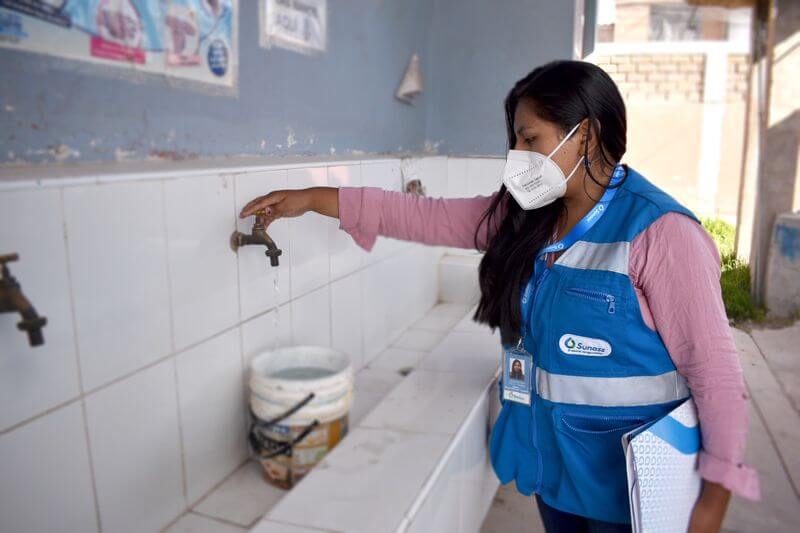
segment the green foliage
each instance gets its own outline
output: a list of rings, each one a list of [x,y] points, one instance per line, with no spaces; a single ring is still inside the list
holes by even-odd
[[[732,225],[721,219],[711,219],[707,218],[702,220],[703,226],[711,236],[715,242],[719,251],[721,257],[725,257],[733,252],[734,247],[735,229]]]
[[[720,281],[723,300],[728,317],[738,322],[749,320],[761,323],[765,318],[765,308],[754,305],[751,295],[750,270],[748,263],[738,258],[733,251],[734,247],[735,228],[721,219],[704,219],[702,222],[704,227],[714,239],[721,256],[721,277]]]

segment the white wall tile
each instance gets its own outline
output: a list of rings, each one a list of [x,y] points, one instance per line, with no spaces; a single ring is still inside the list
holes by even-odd
[[[392,301],[390,292],[391,282],[384,274],[384,263],[380,262],[369,266],[362,271],[363,295],[362,315],[364,363],[367,363],[375,356],[388,346],[390,341],[389,334],[388,308]]]
[[[0,430],[8,427],[77,396],[80,392],[71,309],[71,300],[67,270],[60,192],[56,189],[0,193],[0,254],[19,253],[19,261],[8,264],[10,272],[20,284],[23,293],[47,322],[43,329],[44,345],[30,347],[27,334],[16,328],[21,318],[18,313],[0,313]]]
[[[467,196],[483,195],[488,196],[497,191],[502,184],[502,174],[505,163],[505,160],[500,158],[467,158]]]
[[[433,157],[424,157],[422,160],[422,181],[426,189],[426,195],[431,198],[446,197],[448,190],[448,158],[445,156],[435,156]]]
[[[273,310],[243,323],[241,327],[242,333],[243,358],[245,378],[249,379],[249,369],[252,359],[261,352],[292,344],[292,320],[290,304],[278,306],[277,311]]]
[[[186,506],[183,489],[174,360],[171,358],[90,395],[86,399],[87,419],[102,526],[105,531],[157,531],[180,514]]]
[[[337,221],[329,217],[313,212],[309,212],[301,216],[288,219],[293,249],[291,264],[292,276],[291,275],[292,298],[297,298],[330,282],[329,240],[331,229]],[[301,189],[310,187],[327,185],[327,167],[322,167],[290,169],[288,173],[288,187],[292,189]]]
[[[292,325],[292,344],[299,345],[331,346],[330,286],[326,286],[291,301]]]
[[[362,303],[362,291],[361,272],[357,272],[332,283],[330,287],[331,295],[331,322],[332,346],[337,349],[349,355],[354,370],[356,371],[364,365],[362,323],[361,311]]]
[[[7,532],[42,532],[49,531],[80,532],[98,531],[90,474],[89,457],[80,402],[73,402],[0,437],[0,530]]]
[[[463,158],[454,158],[448,157],[447,162],[447,196],[453,198],[468,197],[467,176],[467,159]]]
[[[444,255],[438,265],[438,274],[439,278],[438,289],[439,300],[445,302],[459,303],[467,305],[476,305],[480,298],[480,289],[478,272],[480,260],[480,256],[476,255],[470,256],[460,254],[456,255]]]
[[[158,359],[172,351],[162,182],[149,181],[69,188],[64,190],[64,205],[82,376],[84,388],[90,390]]]
[[[236,254],[230,249],[229,238],[235,227],[233,178],[224,175],[185,178],[165,181],[165,188],[168,247],[175,345],[179,349],[209,337],[237,322],[239,311]]]
[[[234,470],[246,457],[246,412],[243,408],[241,400],[243,393],[241,349],[238,330],[234,329],[177,355],[178,391],[187,486],[187,498],[190,503],[196,501]]]
[[[339,228],[339,219],[332,219],[329,226],[330,275],[332,280],[338,279],[360,268],[362,259],[367,254],[353,240],[348,234]],[[334,187],[361,187],[361,165],[355,165],[345,165],[328,168],[328,185]]]
[[[254,245],[246,246],[238,250],[238,263],[241,316],[242,320],[246,320],[279,304],[289,301],[291,297],[291,266],[292,248],[288,221],[279,219],[268,226],[267,231],[275,243],[282,251],[278,267],[272,267],[264,253],[267,249]],[[277,170],[236,175],[235,179],[236,205],[235,209],[237,230],[250,235],[256,217],[239,218],[238,214],[247,203],[256,197],[265,195],[273,191],[287,188],[287,170]],[[275,279],[279,289],[277,295],[274,287]]]
[[[413,298],[418,289],[417,280],[411,271],[412,263],[407,252],[401,252],[385,259],[378,265],[384,284],[388,285],[388,290],[383,291],[385,300],[383,304],[387,314],[387,337],[390,342],[395,339],[405,330],[407,325],[414,319],[413,312]]]

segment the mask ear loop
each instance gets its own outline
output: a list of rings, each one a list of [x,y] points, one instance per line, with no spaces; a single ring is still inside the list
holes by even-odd
[[[580,122],[575,125],[560,143],[548,154],[547,158],[550,159],[554,153],[558,151],[563,144],[569,139],[579,126],[580,126],[581,122]]]

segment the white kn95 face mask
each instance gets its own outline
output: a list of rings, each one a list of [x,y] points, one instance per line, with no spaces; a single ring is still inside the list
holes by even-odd
[[[548,205],[565,194],[567,182],[575,172],[583,159],[582,155],[567,177],[565,177],[560,167],[551,158],[581,125],[579,121],[558,145],[547,155],[532,151],[518,150],[509,150],[503,176],[503,182],[522,209],[528,210],[535,209]]]

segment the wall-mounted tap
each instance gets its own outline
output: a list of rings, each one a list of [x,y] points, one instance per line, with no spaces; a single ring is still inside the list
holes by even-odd
[[[280,264],[278,258],[282,253],[282,250],[278,248],[270,236],[266,232],[264,221],[266,214],[263,210],[257,212],[255,222],[252,228],[250,235],[237,231],[233,232],[230,238],[230,245],[233,251],[237,252],[239,247],[249,245],[262,245],[267,247],[265,254],[269,259],[271,266],[276,267]]]
[[[22,292],[19,283],[11,274],[7,263],[19,260],[18,254],[14,253],[6,255],[0,255],[0,313],[9,312],[19,312],[23,318],[17,325],[20,330],[27,331],[30,345],[34,346],[43,345],[42,328],[48,320],[44,317],[40,317],[32,305]]]

